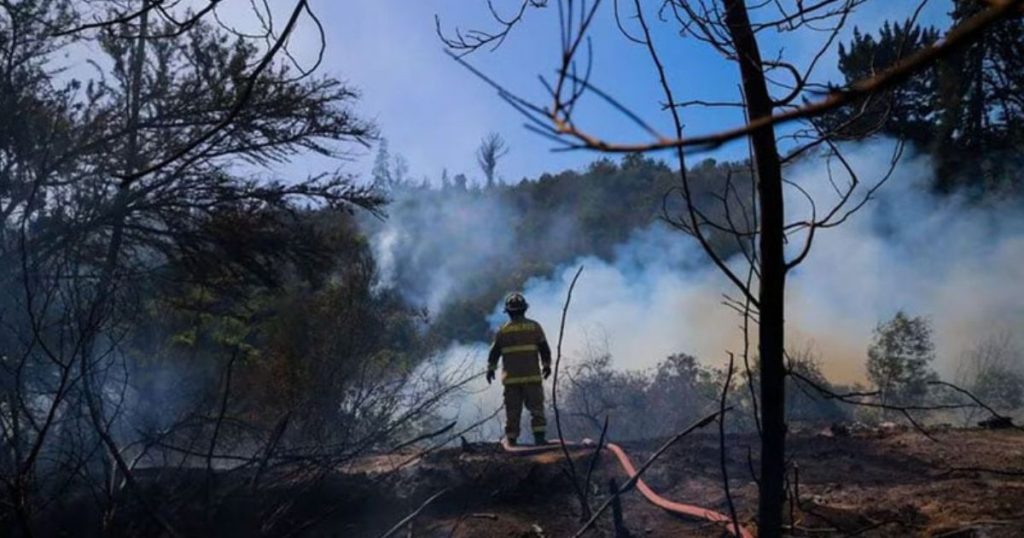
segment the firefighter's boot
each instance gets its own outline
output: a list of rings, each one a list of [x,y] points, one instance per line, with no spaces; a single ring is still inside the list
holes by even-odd
[[[534,434],[534,444],[539,446],[548,444],[544,432],[538,432]]]
[[[511,447],[513,447],[517,446],[518,442],[516,437],[507,437],[507,445]]]

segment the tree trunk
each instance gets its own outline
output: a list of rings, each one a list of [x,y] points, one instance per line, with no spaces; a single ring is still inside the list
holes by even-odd
[[[117,269],[122,251],[125,221],[128,217],[128,202],[131,191],[131,182],[123,178],[119,182],[111,213],[111,235],[106,247],[105,258],[97,284],[97,292],[87,310],[82,337],[80,364],[82,390],[90,417],[99,439],[107,450],[112,468],[109,493],[112,500],[117,493],[118,477],[134,493],[147,514],[161,527],[166,535],[174,537],[180,536],[166,519],[160,514],[135,479],[131,467],[125,459],[104,415],[102,386],[93,388],[92,362],[96,354],[100,334],[107,318],[113,314],[117,281]],[[143,0],[138,32],[132,57],[132,66],[128,90],[127,117],[128,137],[124,160],[126,173],[135,172],[139,167],[140,158],[139,139],[139,117],[141,110],[141,94],[146,43],[148,39],[150,6],[153,0]],[[108,510],[113,510],[115,506],[112,501]]]
[[[751,136],[755,169],[757,174],[760,211],[760,234],[759,337],[762,436],[761,477],[759,496],[758,528],[760,537],[781,537],[784,498],[785,456],[785,435],[784,297],[786,272],[783,244],[784,211],[781,166],[773,127],[769,125],[754,131]],[[767,89],[758,43],[752,29],[744,0],[723,0],[726,11],[725,17],[741,70],[742,85],[750,121],[770,116],[773,111],[773,103]]]

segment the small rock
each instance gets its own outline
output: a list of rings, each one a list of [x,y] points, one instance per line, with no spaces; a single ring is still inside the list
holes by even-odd
[[[841,423],[833,423],[830,428],[831,434],[836,437],[849,437],[851,432],[850,428],[847,424]]]
[[[995,416],[978,422],[978,426],[988,429],[1006,429],[1014,427],[1011,417],[1001,416]]]

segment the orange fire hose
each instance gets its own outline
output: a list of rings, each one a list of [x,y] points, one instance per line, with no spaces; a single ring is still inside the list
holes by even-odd
[[[753,534],[743,526],[737,529],[729,517],[719,512],[697,506],[675,502],[662,497],[652,490],[642,479],[637,479],[636,488],[647,501],[660,508],[676,514],[727,524],[727,529],[731,534],[740,538],[754,538]],[[527,455],[560,449],[561,444],[553,444],[537,446],[509,446],[505,439],[501,443],[504,450],[510,453],[520,455]],[[636,469],[626,453],[621,447],[613,443],[607,443],[605,447],[615,455],[621,467],[630,478],[636,475]],[[595,444],[585,439],[583,443],[566,443],[568,447],[576,448],[590,446],[596,448]]]

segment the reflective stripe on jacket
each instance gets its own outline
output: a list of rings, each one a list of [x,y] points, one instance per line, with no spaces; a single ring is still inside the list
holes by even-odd
[[[525,317],[511,320],[498,330],[490,350],[488,368],[495,371],[500,356],[502,363],[502,383],[507,384],[541,383],[542,378],[540,365],[550,366],[551,356],[544,332],[538,323]]]

